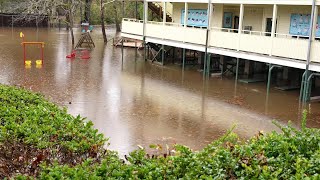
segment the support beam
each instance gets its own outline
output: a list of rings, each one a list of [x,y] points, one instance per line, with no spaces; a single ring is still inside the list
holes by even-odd
[[[207,76],[210,77],[210,73],[211,69],[210,70],[211,66],[211,54],[210,53],[206,56],[208,56],[207,59]]]
[[[319,9],[318,11],[318,6],[313,7],[315,8],[314,11],[314,15],[313,26],[312,30],[313,28],[313,32],[316,32],[317,29],[316,28],[318,20],[318,15]],[[316,33],[313,33],[312,39],[314,42],[316,35]]]
[[[311,73],[313,74],[309,74],[311,75],[305,79],[307,79],[307,84],[306,82],[307,86],[306,84],[305,89],[306,92],[304,98],[304,102],[306,102],[310,101],[310,100],[312,85],[311,79],[315,76],[320,76],[320,73]]]
[[[219,60],[221,67],[220,66],[221,72],[221,76],[223,76],[224,71],[226,68],[226,64],[224,58],[224,56],[222,55],[220,55],[220,59]]]
[[[274,3],[273,9],[272,24],[271,36],[272,38],[276,36],[275,35],[277,22],[277,20],[278,6],[275,4]]]
[[[185,62],[186,54],[186,50],[184,47],[182,55],[183,57],[182,58],[183,60],[182,65],[182,69],[185,70]]]
[[[267,90],[267,100],[269,98],[269,94],[271,81],[272,70],[276,67],[279,68],[281,68],[281,66],[274,65],[270,64],[269,69],[268,75]]]
[[[208,49],[209,39],[210,25],[211,13],[212,9],[211,0],[208,0],[207,13],[207,22],[208,20],[207,24],[206,37],[205,52],[204,63],[204,68],[203,75],[205,78],[206,71],[207,73],[206,69],[208,56]]]
[[[238,79],[239,67],[239,58],[237,58],[236,65],[236,75],[235,80],[237,83]]]
[[[307,95],[308,86],[309,68],[311,60],[311,50],[314,34],[313,36],[315,29],[315,24],[314,26],[315,20],[315,16],[319,16],[316,14],[315,15],[316,9],[316,0],[313,0],[312,3],[311,20],[310,19],[309,34],[308,46],[307,55],[306,68],[305,70],[306,72],[304,90],[304,97]],[[304,98],[304,102],[305,103],[307,99],[308,98]]]
[[[277,19],[278,7],[276,4],[274,4],[273,9],[272,24],[271,37],[271,41],[273,41],[273,39],[275,36],[277,23]],[[271,57],[272,53],[272,49],[273,43],[271,43],[271,45],[269,54]]]
[[[242,3],[240,6],[239,20],[238,33],[238,50],[237,48],[238,52],[240,48],[240,36],[242,32],[243,22],[244,10],[244,6]]]
[[[161,48],[162,54],[162,65],[164,65],[165,53],[164,49],[164,45],[163,44]]]
[[[185,2],[185,6],[184,19],[184,27],[186,28],[187,27],[188,13],[188,4],[189,3]]]
[[[163,9],[162,7],[163,13],[162,11],[163,17],[163,23],[165,26],[166,20],[166,10],[167,12],[166,7],[166,2],[163,2]]]
[[[146,52],[146,48],[147,50],[146,45],[146,25],[148,18],[148,2],[145,0],[144,0],[143,9],[144,9],[143,14],[143,37],[144,53],[144,57],[145,61],[147,61]]]
[[[244,10],[244,6],[242,3],[240,6],[239,20],[238,33],[239,34],[243,33],[242,32],[243,22]]]
[[[124,39],[122,39],[121,51],[122,55],[122,65],[123,67],[124,55],[124,49],[123,51],[124,47],[123,48],[124,44]],[[124,10],[124,3],[126,2],[122,1],[122,16],[123,18],[125,13]]]

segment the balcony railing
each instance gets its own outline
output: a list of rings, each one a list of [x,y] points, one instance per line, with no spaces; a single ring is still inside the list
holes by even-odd
[[[294,35],[276,33],[272,39],[270,32],[266,32],[242,30],[243,31],[239,34],[237,29],[232,29],[212,27],[209,32],[209,46],[212,47],[222,48],[240,51],[260,54],[295,59],[302,60],[306,60],[307,57],[308,37],[302,36],[292,36]],[[146,25],[146,36],[156,38],[200,45],[205,45],[206,39],[206,28],[193,26],[184,27],[183,25],[176,23],[168,23],[148,21]],[[131,34],[143,35],[143,21],[131,19],[123,19],[123,32]],[[320,52],[320,42],[315,40],[312,44],[312,48],[311,61],[320,63],[320,57],[317,52]]]

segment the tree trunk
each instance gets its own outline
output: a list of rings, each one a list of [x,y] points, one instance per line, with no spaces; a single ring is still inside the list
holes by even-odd
[[[85,13],[84,17],[85,15],[84,20],[89,23],[90,23],[90,16],[92,0],[85,0]]]
[[[107,43],[107,38],[106,34],[105,25],[104,12],[105,14],[104,10],[105,11],[104,7],[103,0],[100,0],[100,4],[101,16],[101,26],[103,37],[105,43]]]
[[[69,12],[67,12],[66,15],[66,20],[67,24],[66,29],[68,32],[69,30],[70,23],[69,25],[70,22],[70,19]]]
[[[74,46],[75,42],[73,28],[73,17],[71,7],[70,8],[68,13],[69,15],[68,14],[69,20],[68,24],[69,26],[69,27],[72,40],[72,46]]]
[[[116,1],[114,1],[113,4],[114,11],[115,13],[115,17],[116,31],[119,32],[121,31],[119,18],[116,4]]]

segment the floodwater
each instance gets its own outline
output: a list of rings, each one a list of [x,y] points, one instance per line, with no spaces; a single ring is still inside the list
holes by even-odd
[[[235,84],[234,79],[220,78],[212,78],[208,80],[203,80],[202,74],[194,70],[188,70],[182,71],[180,67],[172,65],[162,67],[142,60],[142,51],[138,51],[136,57],[134,49],[124,49],[124,58],[122,64],[121,48],[112,47],[111,42],[105,47],[99,29],[91,34],[97,47],[91,52],[91,59],[87,60],[78,59],[70,60],[64,57],[71,52],[71,40],[67,31],[55,29],[9,28],[0,28],[0,83],[5,84],[22,86],[37,92],[43,93],[47,98],[68,109],[71,114],[84,116],[93,121],[96,128],[107,137],[110,137],[110,149],[117,150],[120,154],[124,154],[137,148],[137,145],[146,146],[155,143],[177,143],[186,145],[196,150],[200,149],[223,134],[234,125],[237,125],[235,131],[242,138],[247,138],[254,135],[260,130],[267,132],[278,129],[271,123],[274,118],[285,124],[291,119],[294,126],[300,127],[300,110],[298,101],[299,91],[278,91],[271,87],[269,99],[266,99],[266,83],[245,84],[241,83]],[[35,62],[28,68],[24,67],[21,43],[19,36],[19,31],[23,31],[27,41],[45,41],[45,59],[42,67],[36,67]],[[306,106],[311,111],[308,127],[320,127],[320,103],[313,103]],[[37,47],[28,47],[27,59],[34,60],[39,59],[41,50]],[[114,37],[115,33],[113,29],[108,29],[108,38]],[[76,29],[76,40],[80,33]]]

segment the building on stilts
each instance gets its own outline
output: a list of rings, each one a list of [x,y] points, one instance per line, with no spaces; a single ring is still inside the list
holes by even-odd
[[[184,69],[189,66],[197,66],[203,73],[204,77],[209,77],[213,75],[224,75],[231,74],[235,76],[236,81],[251,83],[265,81],[267,86],[267,94],[271,85],[280,90],[300,90],[300,99],[304,102],[315,99],[319,96],[320,82],[320,39],[320,17],[319,10],[320,0],[275,0],[271,1],[261,0],[166,0],[158,1],[144,0],[137,3],[143,3],[143,19],[123,18],[121,37],[144,41],[144,59],[161,64],[173,63],[178,64]]]

